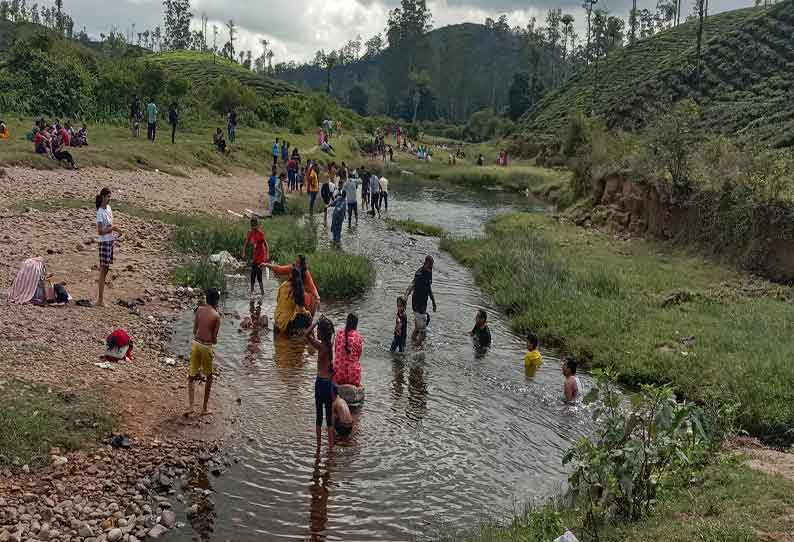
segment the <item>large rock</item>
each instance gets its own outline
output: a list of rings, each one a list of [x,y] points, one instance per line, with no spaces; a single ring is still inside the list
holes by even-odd
[[[162,525],[158,524],[148,531],[147,536],[147,540],[156,540],[161,538],[168,530],[167,528]]]
[[[169,509],[166,509],[162,511],[160,522],[162,525],[169,529],[173,529],[176,524],[176,515],[174,511]]]

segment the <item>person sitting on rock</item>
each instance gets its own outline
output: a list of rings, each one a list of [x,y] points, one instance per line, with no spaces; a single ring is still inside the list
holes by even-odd
[[[216,146],[217,150],[223,154],[229,154],[230,150],[227,151],[227,145],[221,128],[217,128],[216,132],[213,137],[213,144]]]
[[[8,129],[4,121],[0,119],[0,140],[7,140],[11,137],[10,136]]]

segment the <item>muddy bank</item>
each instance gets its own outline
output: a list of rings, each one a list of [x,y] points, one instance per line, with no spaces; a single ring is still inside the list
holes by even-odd
[[[666,183],[639,183],[624,175],[611,175],[592,184],[592,206],[577,208],[571,216],[578,225],[591,225],[605,228],[615,233],[631,235],[645,235],[682,244],[699,246],[709,254],[730,260],[744,269],[774,281],[786,283],[794,281],[794,208],[783,202],[756,204],[734,192],[701,191],[687,197],[676,196]]]

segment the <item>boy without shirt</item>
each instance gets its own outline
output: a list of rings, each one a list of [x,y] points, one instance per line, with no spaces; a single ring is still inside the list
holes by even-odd
[[[194,403],[194,382],[200,378],[199,373],[203,373],[206,378],[203,403],[202,416],[212,414],[208,409],[208,402],[213,380],[214,345],[216,344],[221,321],[221,317],[217,310],[220,294],[216,288],[210,288],[207,292],[206,299],[207,303],[196,310],[193,329],[194,338],[192,346],[188,381],[189,409],[185,414],[186,418],[192,414]]]

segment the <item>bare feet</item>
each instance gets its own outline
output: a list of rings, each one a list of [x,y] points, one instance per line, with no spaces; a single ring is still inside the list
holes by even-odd
[[[190,418],[193,413],[193,409],[192,408],[184,412],[183,417],[186,418]]]
[[[210,416],[214,414],[212,410],[206,409],[202,411],[201,416]]]

